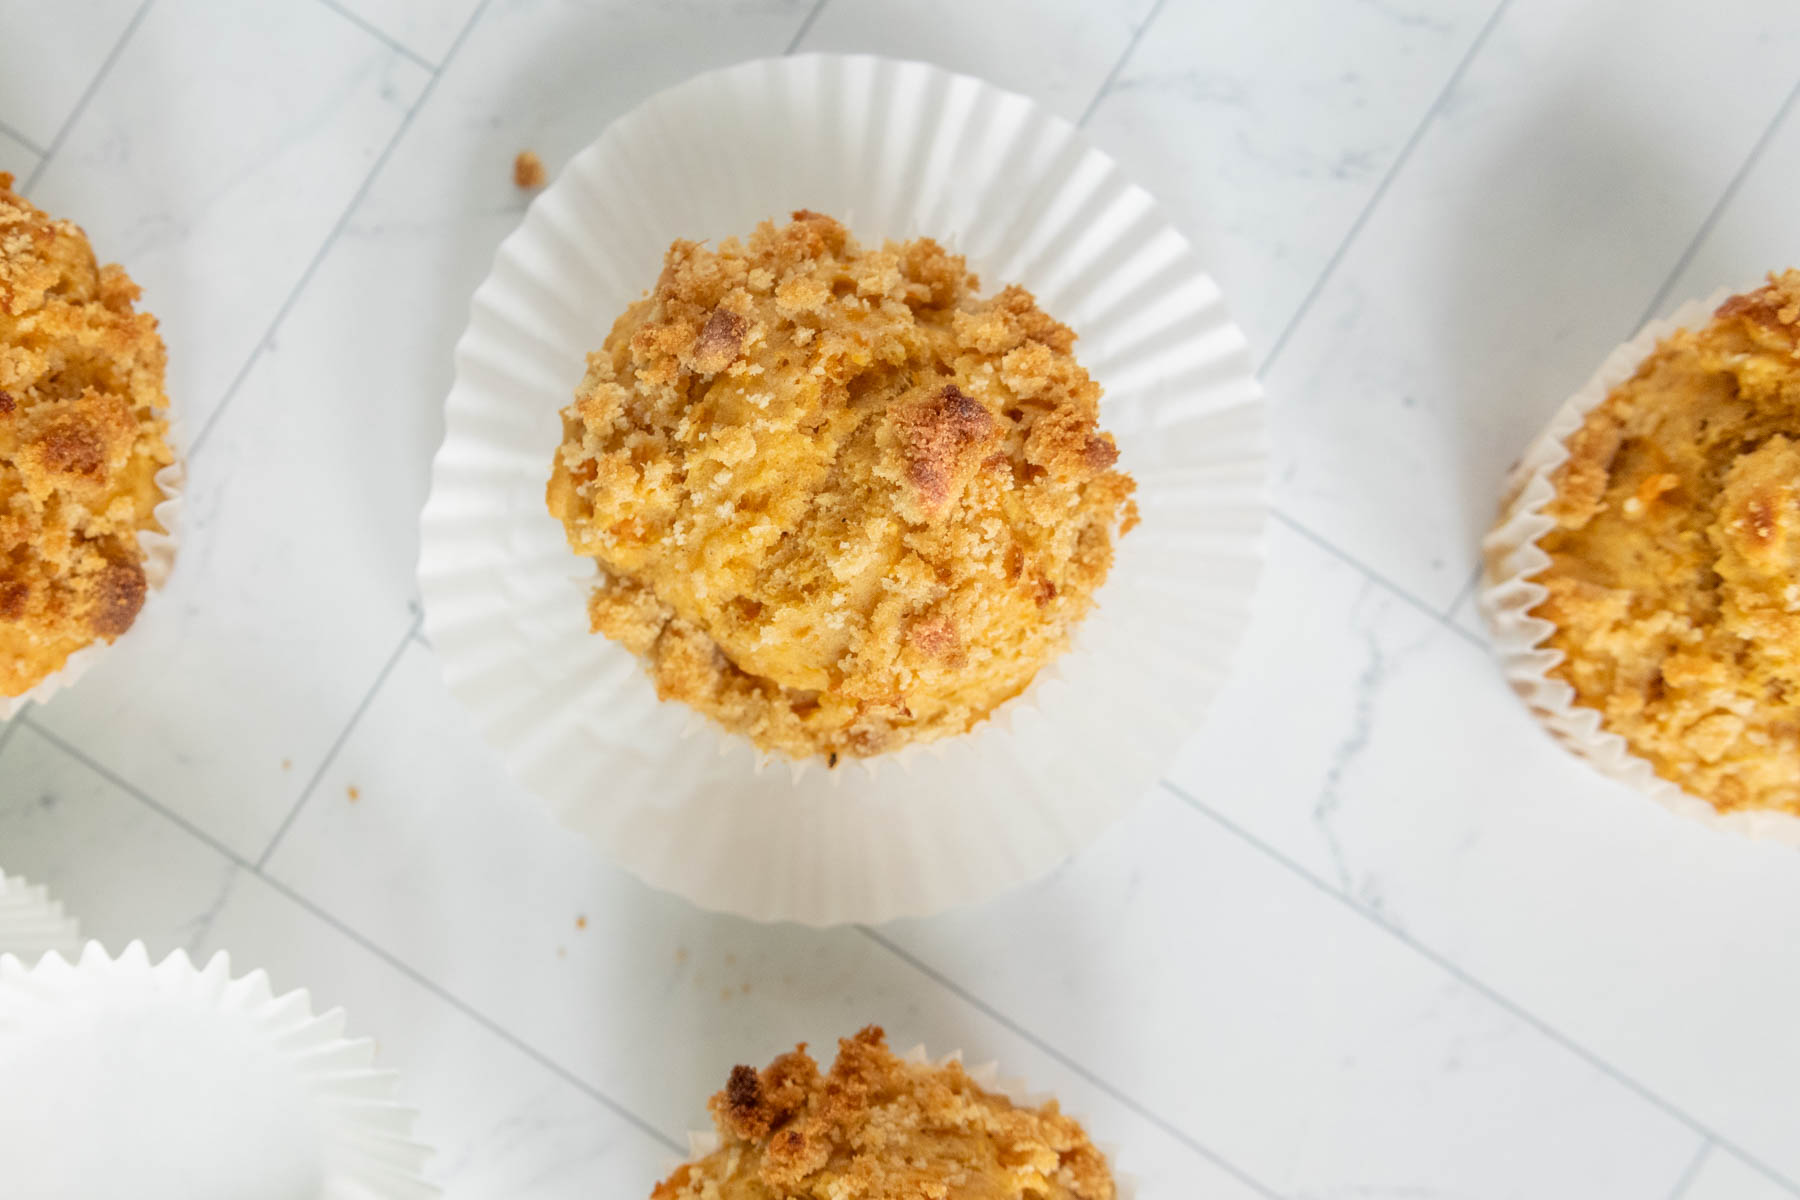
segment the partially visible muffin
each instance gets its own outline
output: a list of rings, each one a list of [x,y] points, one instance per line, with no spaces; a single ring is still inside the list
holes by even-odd
[[[682,700],[767,749],[798,757],[880,754],[908,743],[963,733],[1021,690],[1066,644],[1112,564],[1114,537],[1136,522],[1130,478],[1116,469],[1117,446],[1097,425],[1100,389],[1072,356],[1074,335],[1015,286],[982,300],[963,260],[928,239],[865,250],[832,218],[802,211],[783,229],[764,222],[744,244],[675,242],[653,291],[620,316],[568,409],[547,497],[573,548],[601,568],[589,610],[593,627],[645,658],[662,697]]]
[[[1557,525],[1538,542],[1553,561],[1537,578],[1549,594],[1532,612],[1556,626],[1547,644],[1564,656],[1552,672],[1662,776],[1721,810],[1770,809],[1800,813],[1800,271],[1788,270],[1758,290],[1727,300],[1707,326],[1666,337],[1630,380],[1615,388],[1566,442],[1570,456],[1555,474],[1556,496],[1546,509]]]
[[[1116,1190],[1107,1162],[1075,1121],[1061,1114],[1054,1100],[1038,1109],[1023,1108],[976,1085],[958,1063],[937,1067],[907,1064],[888,1051],[881,1028],[870,1027],[840,1042],[838,1057],[825,1077],[802,1045],[761,1071],[740,1065],[709,1105],[723,1144],[714,1153],[679,1168],[653,1191],[652,1200],[1113,1200]]]
[[[139,290],[118,265],[98,266],[83,231],[71,222],[53,220],[12,191],[12,177],[0,172],[0,696],[19,696],[63,666],[72,653],[98,640],[110,642],[132,626],[148,592],[138,533],[159,529],[153,509],[164,498],[154,476],[174,459],[166,439],[165,353],[153,316],[133,310]]]

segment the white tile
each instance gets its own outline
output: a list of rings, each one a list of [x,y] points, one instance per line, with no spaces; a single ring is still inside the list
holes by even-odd
[[[40,710],[37,719],[246,858],[256,859],[411,625],[414,503],[407,473],[394,470],[395,439],[386,435],[415,415],[376,388],[364,366],[384,353],[380,342],[364,342],[365,354],[345,352],[340,261],[321,274],[321,286],[296,308],[273,347],[261,356],[200,454],[189,463],[182,547],[170,583],[146,607],[136,626],[91,673]]]
[[[222,856],[24,724],[0,745],[0,869],[45,885],[79,923],[84,937],[97,938],[116,954],[132,940],[144,939],[155,956],[194,945],[209,919],[239,881],[237,868]]]
[[[0,130],[0,172],[7,172],[15,176],[15,188],[23,187],[24,181],[39,162],[39,154],[15,138]]]
[[[1211,1144],[1283,1195],[1648,1196],[1663,1194],[1692,1156],[1700,1140],[1622,1086],[1169,795],[1159,791],[1146,808],[1051,881],[945,920],[901,923],[891,934],[921,959],[1075,1058],[1101,1067],[1113,1082]]]
[[[1660,316],[1689,299],[1702,299],[1722,288],[1737,288],[1758,284],[1769,271],[1800,265],[1800,229],[1781,215],[1800,180],[1800,103],[1794,102],[1770,135],[1769,142],[1682,271],[1670,283]]]
[[[41,147],[49,146],[120,39],[143,0],[0,0],[0,76],[0,118]]]
[[[1151,0],[1128,0],[1122,3],[1105,0],[988,0],[974,5],[957,0],[916,0],[902,5],[879,0],[828,0],[797,48],[798,52],[854,52],[925,61],[986,79],[1005,88],[1031,96],[1073,121],[1082,115],[1129,44],[1133,31],[1151,9]]]
[[[158,0],[34,187],[35,203],[83,224],[103,261],[120,261],[144,288],[143,306],[158,316],[170,350],[169,389],[182,427],[197,432],[245,362],[366,177],[429,76],[424,70],[317,3],[243,4],[231,0]]]
[[[1709,1153],[1690,1183],[1676,1200],[1792,1200],[1796,1193],[1728,1152],[1715,1148]]]
[[[247,876],[211,924],[200,951],[228,950],[237,973],[256,966],[268,970],[278,992],[302,986],[311,993],[316,1011],[340,1006],[348,1012],[348,1036],[374,1038],[378,1047],[377,1065],[400,1073],[398,1098],[420,1112],[414,1136],[436,1150],[427,1167],[427,1179],[443,1188],[447,1200],[474,1200],[503,1196],[513,1200],[577,1200],[582,1197],[647,1195],[679,1149],[625,1117],[255,876]]]
[[[1487,653],[1294,536],[1280,534],[1241,675],[1220,698],[1214,720],[1185,753],[1174,781],[1265,844],[1348,895],[1753,1156],[1800,1180],[1800,1145],[1792,1136],[1794,1080],[1800,1077],[1800,1041],[1791,1036],[1792,1014],[1800,1009],[1800,975],[1780,948],[1791,944],[1800,888],[1793,850],[1711,832],[1671,815],[1572,758],[1542,731],[1506,687]]]
[[[1549,414],[1629,332],[1791,87],[1800,43],[1800,7],[1774,0],[1722,0],[1702,23],[1678,0],[1611,0],[1574,6],[1561,0],[1514,0],[1266,378],[1273,405],[1278,504],[1435,608],[1448,606],[1475,561],[1477,537],[1492,518],[1502,473]]]
[[[426,649],[408,652],[270,863],[271,873],[418,971],[672,1135],[704,1121],[703,1102],[737,1062],[765,1060],[800,1040],[823,1047],[868,1022],[883,1023],[898,1046],[922,1041],[935,1050],[965,1048],[972,1059],[998,1058],[1009,1071],[1058,1094],[1101,1140],[1128,1148],[1125,1166],[1145,1180],[1144,1194],[1246,1196],[1247,1192],[1200,1155],[854,929],[821,932],[759,925],[704,913],[644,887],[604,861],[505,778],[441,683]]]
[[[439,64],[478,6],[481,0],[330,0],[334,4],[352,14],[429,62]]]
[[[1088,132],[1169,208],[1222,284],[1256,354],[1268,352],[1452,73],[1494,5],[1494,0],[1408,0],[1399,4],[1348,4],[1330,0],[1277,4],[1219,4],[1204,0],[1171,0],[1160,11],[1088,124]]]
[[[996,907],[909,926],[897,936],[954,977],[979,979],[982,996],[1205,1144],[1282,1191],[1336,1183],[1519,1195],[1558,1179],[1578,1180],[1588,1195],[1637,1195],[1670,1185],[1698,1139],[1305,884],[1281,872],[1165,797],[1053,884]],[[736,1040],[772,1045],[877,1018],[937,1045],[982,1037],[971,1053],[1043,1058],[1013,1035],[970,1025],[967,1007],[848,931],[776,930],[704,915],[631,883],[558,828],[487,759],[422,649],[409,651],[271,863],[272,872],[510,1028],[528,1030],[543,1052],[597,1078],[638,1080],[658,1053],[665,1076],[692,1094],[716,1076]],[[625,1095],[664,1124],[680,1118],[654,1107],[682,1088],[646,1086]],[[702,1028],[717,1040],[672,1053],[657,1029]],[[1105,1096],[1073,1077],[1070,1108],[1108,1114]],[[1134,1150],[1150,1135],[1125,1113],[1116,1130]],[[606,1019],[569,1011],[573,991]]]

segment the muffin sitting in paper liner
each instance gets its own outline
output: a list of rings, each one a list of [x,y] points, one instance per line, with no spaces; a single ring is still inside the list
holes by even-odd
[[[1653,349],[1638,349],[1625,377],[1607,380],[1605,396],[1568,415],[1574,423],[1526,460],[1512,505],[1488,544],[1487,608],[1523,692],[1586,752],[1607,760],[1610,734],[1660,779],[1723,813],[1800,814],[1800,271],[1789,270],[1759,289],[1724,300],[1706,321],[1687,316],[1688,327],[1662,328]],[[1589,734],[1570,722],[1581,709],[1598,718]]]
[[[54,220],[11,191],[12,176],[0,172],[0,718],[65,668],[84,649],[111,642],[132,627],[150,589],[161,581],[168,568],[167,503],[174,486],[163,380],[166,354],[153,316],[133,309],[140,290],[118,265],[98,266],[85,234],[73,222]]]
[[[1077,1122],[1061,1114],[1054,1100],[1034,1110],[979,1086],[957,1061],[938,1066],[904,1061],[888,1050],[882,1029],[871,1027],[840,1041],[838,1058],[823,1077],[803,1045],[760,1070],[739,1065],[710,1106],[719,1135],[719,1147],[678,1169],[654,1189],[651,1200],[915,1200],[920,1197],[980,1200],[1113,1200],[1116,1190],[1110,1167]]]
[[[602,575],[589,603],[592,626],[645,658],[662,698],[682,700],[760,746],[795,757],[869,756],[966,731],[1020,691],[1066,646],[1112,564],[1114,535],[1136,523],[1132,479],[1114,469],[1117,447],[1097,426],[1100,389],[1071,355],[1075,336],[1016,286],[981,301],[963,261],[927,238],[865,251],[834,219],[802,210],[783,229],[765,221],[744,244],[675,242],[654,291],[620,316],[569,407],[547,497],[577,553],[596,559]]]

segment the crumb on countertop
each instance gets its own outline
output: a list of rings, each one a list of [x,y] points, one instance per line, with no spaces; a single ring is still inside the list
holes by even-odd
[[[534,151],[527,149],[519,152],[515,158],[513,166],[513,180],[516,187],[526,190],[533,190],[543,187],[547,180],[547,172],[542,161]]]

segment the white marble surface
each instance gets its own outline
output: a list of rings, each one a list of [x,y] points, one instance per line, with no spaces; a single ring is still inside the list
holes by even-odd
[[[1533,428],[1645,313],[1799,260],[1800,10],[1786,0],[1591,0],[968,0],[268,0],[0,0],[0,165],[132,268],[164,322],[191,459],[192,526],[176,579],[121,648],[76,690],[0,729],[0,867],[48,883],[97,937],[232,954],[349,1011],[402,1077],[450,1197],[645,1196],[730,1066],[881,1020],[899,1041],[965,1049],[1059,1093],[1155,1197],[1544,1197],[1760,1200],[1800,1193],[1800,856],[1690,827],[1594,776],[1543,738],[1494,675],[1465,592],[1496,480]],[[1268,577],[1240,674],[1156,793],[1099,844],[1047,881],[971,911],[874,930],[769,929],[697,912],[596,859],[502,776],[445,693],[416,627],[415,522],[468,295],[525,204],[508,179],[512,153],[534,146],[553,170],[646,93],[713,65],[791,50],[885,50],[987,75],[1080,120],[1170,206],[1213,263],[1264,363],[1276,437],[1277,507]]]

